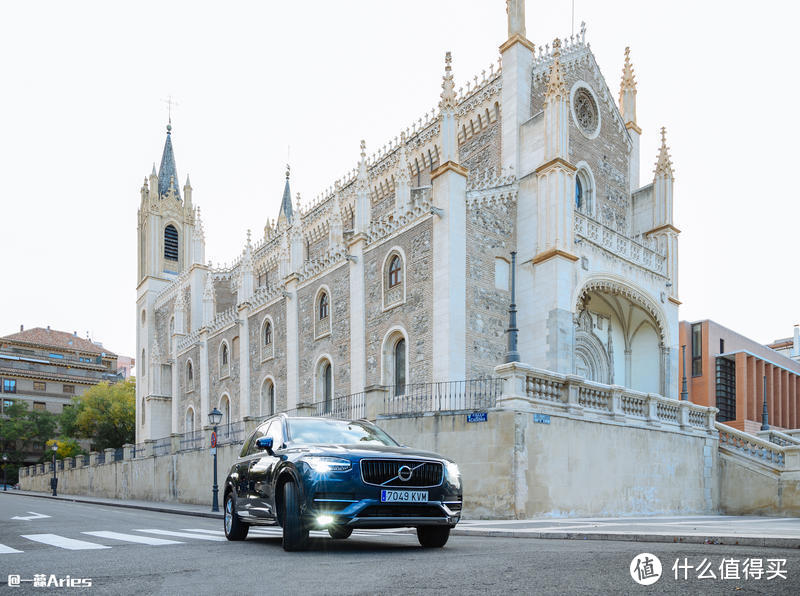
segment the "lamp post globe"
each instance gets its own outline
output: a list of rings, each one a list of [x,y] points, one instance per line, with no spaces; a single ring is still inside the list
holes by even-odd
[[[6,466],[7,468],[8,455],[4,453],[2,457],[3,463],[3,491],[7,491]]]
[[[212,499],[212,512],[219,512],[218,499],[217,463],[216,440],[212,448],[213,456],[213,476]],[[216,437],[217,426],[222,419],[222,413],[215,407],[209,412],[208,417],[209,423],[213,428],[214,436]]]
[[[58,443],[54,442],[51,447],[53,454],[52,464],[53,468],[53,477],[51,481],[52,487],[52,496],[57,496],[57,487],[56,464],[56,454],[58,450]]]

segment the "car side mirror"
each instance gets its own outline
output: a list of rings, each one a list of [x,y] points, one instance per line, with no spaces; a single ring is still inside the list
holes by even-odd
[[[263,437],[256,440],[256,447],[260,450],[266,450],[271,455],[273,451],[273,439],[270,437]]]

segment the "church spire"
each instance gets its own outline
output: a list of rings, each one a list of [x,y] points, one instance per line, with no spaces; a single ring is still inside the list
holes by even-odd
[[[176,199],[180,201],[181,199],[177,172],[174,155],[171,138],[171,131],[172,127],[170,123],[167,126],[167,135],[160,166],[158,174],[158,189],[159,197],[166,195],[172,190]]]
[[[291,225],[293,217],[293,210],[289,180],[290,176],[290,167],[287,163],[285,176],[286,176],[285,186],[282,199],[278,220],[279,223]]]
[[[619,97],[619,105],[623,118],[626,123],[636,123],[636,106],[635,102],[637,90],[636,89],[636,82],[633,67],[630,58],[630,47],[625,47],[625,58],[621,81]]]
[[[560,62],[561,48],[561,41],[557,37],[553,42],[553,60],[550,70],[545,97],[544,107],[545,133],[545,161],[557,158],[568,160],[569,156],[569,129],[568,106],[568,95],[563,68]]]
[[[665,127],[661,127],[661,144],[655,167],[655,174],[656,178],[662,176],[671,179],[675,178],[671,160],[666,143],[666,131]]]
[[[457,164],[458,160],[457,126],[455,113],[457,103],[452,68],[452,57],[451,52],[447,50],[445,58],[445,74],[443,74],[441,100],[439,104],[441,117],[440,133],[441,137],[442,151],[441,163],[443,164],[451,161]]]

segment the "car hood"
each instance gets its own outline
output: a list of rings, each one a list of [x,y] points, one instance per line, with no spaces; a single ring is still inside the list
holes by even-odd
[[[307,453],[308,455],[356,458],[382,457],[387,458],[420,458],[450,461],[450,459],[430,451],[418,450],[401,446],[369,445],[300,445],[296,446],[290,446],[289,450],[298,453]]]

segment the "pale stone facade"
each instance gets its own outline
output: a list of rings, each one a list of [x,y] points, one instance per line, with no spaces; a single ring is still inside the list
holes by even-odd
[[[509,2],[509,39],[500,46],[500,59],[457,91],[448,52],[439,107],[370,157],[362,145],[358,166],[336,182],[306,209],[292,203],[288,170],[279,220],[265,224],[262,238],[247,241],[237,262],[219,269],[205,263],[204,233],[188,179],[180,196],[170,131],[158,175],[155,170],[142,188],[139,216],[139,281],[137,297],[137,442],[201,428],[214,406],[225,414],[224,423],[362,391],[368,386],[460,380],[490,375],[504,361],[510,297],[510,252],[517,252],[516,299],[519,310],[519,350],[522,361],[542,369],[677,398],[678,340],[677,231],[672,220],[672,167],[664,137],[652,181],[639,186],[639,130],[635,113],[636,85],[627,49],[618,103],[607,85],[585,40],[585,32],[536,47],[525,36],[524,1]]]

